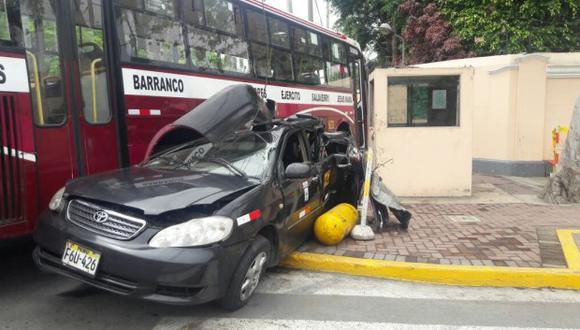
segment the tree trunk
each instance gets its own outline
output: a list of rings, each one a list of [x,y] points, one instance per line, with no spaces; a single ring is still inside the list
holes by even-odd
[[[543,192],[540,197],[547,202],[556,204],[565,203],[580,203],[580,95],[577,99],[569,128],[568,136],[567,136],[564,149],[560,158],[560,163],[557,165],[555,174],[550,177]]]

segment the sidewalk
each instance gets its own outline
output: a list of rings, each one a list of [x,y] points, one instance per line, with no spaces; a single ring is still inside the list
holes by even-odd
[[[545,183],[546,178],[530,178],[474,176],[473,183],[473,196],[466,198],[414,198],[402,199],[403,204],[414,214],[408,232],[400,229],[396,220],[392,219],[388,227],[372,241],[354,241],[350,237],[335,247],[323,246],[313,239],[302,246],[299,251],[320,254],[379,260],[448,265],[559,268],[567,268],[566,261],[556,231],[560,229],[580,229],[580,205],[552,205],[544,203],[536,197]],[[575,235],[576,243],[580,247],[580,235]]]

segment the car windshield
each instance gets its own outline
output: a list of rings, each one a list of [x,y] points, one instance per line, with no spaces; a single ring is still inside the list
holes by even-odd
[[[223,142],[213,144],[206,141],[194,141],[186,143],[154,156],[142,165],[145,167],[167,169],[179,169],[205,173],[242,176],[260,180],[266,176],[273,160],[276,143],[273,134],[268,132],[252,132],[241,135],[237,135]]]

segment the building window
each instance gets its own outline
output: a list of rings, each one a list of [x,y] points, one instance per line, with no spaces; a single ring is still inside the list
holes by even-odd
[[[425,76],[421,77],[388,77],[388,114],[388,127],[413,126],[459,126],[459,76]]]

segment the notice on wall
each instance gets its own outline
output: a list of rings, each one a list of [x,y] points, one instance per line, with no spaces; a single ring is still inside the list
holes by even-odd
[[[443,109],[447,109],[447,90],[443,89],[434,89],[432,92],[432,109],[442,110]]]

